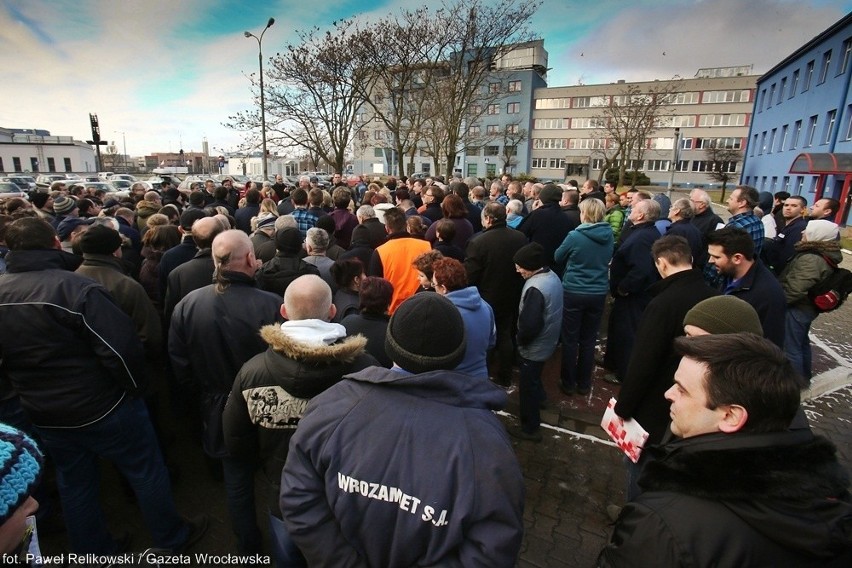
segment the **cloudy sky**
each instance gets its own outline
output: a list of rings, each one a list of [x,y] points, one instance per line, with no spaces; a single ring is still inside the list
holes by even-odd
[[[355,15],[367,19],[384,16],[404,6],[440,6],[440,2],[419,0],[131,0],[0,0],[0,66],[3,70],[3,87],[0,91],[0,127],[42,129],[83,140],[90,138],[88,113],[98,114],[103,138],[116,141],[120,152],[123,132],[130,156],[161,151],[201,151],[202,139],[208,139],[211,153],[238,147],[242,138],[222,125],[229,116],[252,105],[248,75],[257,69],[257,43],[243,36],[243,30],[259,33],[270,16],[277,20],[264,36],[264,54],[273,54],[295,39],[295,32],[315,25],[324,28],[337,19]],[[761,74],[850,11],[852,0],[542,0],[532,27],[544,39],[549,58],[548,84],[554,86],[693,76],[698,68],[753,64],[755,74]]]

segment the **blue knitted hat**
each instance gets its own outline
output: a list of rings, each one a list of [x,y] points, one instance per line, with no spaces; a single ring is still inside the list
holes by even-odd
[[[0,422],[0,526],[7,521],[31,494],[34,488],[38,483],[42,472],[43,456],[33,440],[23,432]]]

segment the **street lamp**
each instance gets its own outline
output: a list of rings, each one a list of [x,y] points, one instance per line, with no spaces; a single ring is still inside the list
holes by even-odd
[[[127,161],[126,140],[124,131],[114,131],[114,133],[121,133],[123,142],[123,159],[124,173],[128,173]]]
[[[258,45],[259,76],[261,117],[262,139],[262,171],[264,181],[268,181],[267,154],[267,148],[265,122],[265,103],[264,96],[262,54],[262,40],[265,33],[275,22],[274,18],[270,17],[265,27],[259,37],[247,31],[243,32],[246,38],[252,37],[257,41]]]

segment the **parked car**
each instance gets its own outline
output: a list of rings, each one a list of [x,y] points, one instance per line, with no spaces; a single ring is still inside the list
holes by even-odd
[[[15,175],[13,176],[7,176],[0,179],[0,181],[10,182],[15,184],[19,187],[21,191],[28,191],[35,190],[37,187],[35,179],[30,176]]]
[[[19,197],[26,199],[29,199],[28,194],[20,189],[18,185],[12,182],[6,181],[0,181],[0,199]]]
[[[128,174],[113,174],[109,179],[110,181],[117,180],[124,180],[128,181],[132,183],[138,181],[136,177],[132,175]]]
[[[74,185],[82,185],[85,189],[85,193],[88,194],[98,190],[102,190],[107,193],[114,193],[119,190],[110,183],[101,181],[100,182],[85,181]]]
[[[125,191],[129,193],[130,188],[134,182],[124,179],[117,179],[113,177],[107,182],[115,187],[117,191]]]
[[[184,193],[189,193],[192,184],[199,183],[203,186],[207,179],[211,179],[211,176],[203,176],[192,175],[185,177],[183,181],[177,186],[178,190]]]
[[[50,185],[56,181],[60,181],[64,182],[67,180],[67,176],[64,174],[42,174],[36,177],[36,184],[39,189],[49,189]]]

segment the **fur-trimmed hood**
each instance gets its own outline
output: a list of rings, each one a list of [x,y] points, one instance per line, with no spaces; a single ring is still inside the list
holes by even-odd
[[[278,325],[267,325],[260,329],[261,336],[274,351],[288,358],[301,361],[319,363],[342,362],[350,363],[365,352],[367,339],[360,335],[350,336],[331,344],[319,344],[302,342],[288,334]]]
[[[811,252],[827,256],[838,263],[842,262],[842,255],[839,241],[801,241],[796,243],[794,248],[797,253],[802,253]]]
[[[852,508],[849,491],[849,476],[836,459],[836,449],[831,442],[806,430],[761,434],[714,434],[681,440],[651,451],[663,457],[648,462],[638,483],[646,491],[684,494],[721,503],[748,524],[757,532],[787,548],[815,556],[836,554],[838,550],[852,546]]]

